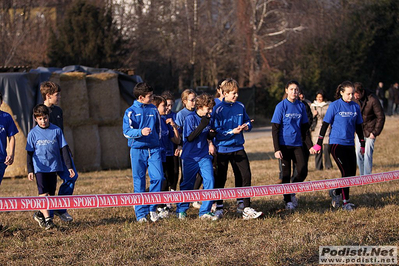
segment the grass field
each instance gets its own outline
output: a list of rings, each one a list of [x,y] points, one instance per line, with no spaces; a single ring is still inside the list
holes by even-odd
[[[293,212],[285,211],[282,196],[254,198],[252,202],[253,207],[264,212],[264,219],[244,221],[235,212],[235,201],[226,201],[228,211],[222,220],[212,222],[197,219],[198,210],[189,209],[189,218],[183,221],[173,218],[155,223],[140,224],[136,222],[132,207],[69,210],[74,219],[71,224],[63,223],[56,217],[57,230],[45,231],[32,219],[33,212],[12,212],[0,213],[0,220],[4,227],[0,232],[0,265],[159,265],[317,265],[319,260],[318,252],[319,246],[334,245],[389,245],[398,246],[399,242],[399,190],[398,181],[389,182],[351,188],[351,201],[356,204],[356,210],[352,212],[335,211],[330,208],[330,199],[326,191],[320,192],[298,194],[300,206]],[[75,194],[95,194],[128,193],[133,192],[131,172],[127,170],[81,173],[77,183]],[[274,158],[271,137],[246,141],[246,150],[250,159],[254,185],[276,184],[278,180],[278,163]],[[392,171],[399,169],[399,117],[388,117],[383,134],[376,139],[373,173]],[[0,187],[0,196],[37,196],[36,184],[25,179],[5,179]],[[341,177],[335,165],[333,170],[321,171],[314,171],[314,158],[310,157],[308,181]],[[233,175],[229,171],[228,186],[233,186]]]

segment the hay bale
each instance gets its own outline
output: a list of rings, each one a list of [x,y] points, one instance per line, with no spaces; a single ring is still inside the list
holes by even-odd
[[[66,125],[74,126],[78,126],[83,124],[89,117],[88,94],[86,84],[86,74],[78,72],[73,72],[69,73],[65,73],[60,75],[60,83],[62,94],[62,103],[61,108],[63,109],[64,119]]]
[[[119,87],[118,82],[118,75],[113,73],[101,73],[87,76],[86,79],[87,88],[88,92],[89,102],[90,117],[93,118],[97,121],[115,120],[121,117],[119,113],[120,99]]]
[[[15,117],[9,105],[3,102],[0,109],[1,110],[8,113],[12,116],[15,123],[19,132],[15,136],[16,143],[15,148],[14,163],[10,166],[7,167],[4,176],[5,177],[27,176],[27,170],[26,155],[27,157],[26,148],[27,140],[20,127],[18,123],[16,122]],[[9,150],[9,146],[7,146],[7,154]]]
[[[119,125],[113,126],[100,126],[99,130],[101,149],[101,165],[102,169],[125,169],[130,167],[130,151],[127,145],[127,139],[123,136],[122,131],[122,123],[121,119]]]
[[[63,133],[65,138],[72,153],[73,155],[74,153],[74,147],[73,132],[72,128],[68,127],[64,127],[64,129]]]
[[[98,130],[98,126],[95,124],[87,124],[80,126],[73,128],[74,157],[74,161],[78,171],[94,171],[101,170],[101,152],[100,139]]]
[[[125,113],[125,112],[131,105],[128,104],[122,96],[118,96],[120,97],[120,116],[123,117]]]

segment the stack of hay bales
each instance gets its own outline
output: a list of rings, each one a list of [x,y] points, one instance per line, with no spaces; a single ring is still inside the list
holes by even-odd
[[[111,73],[104,73],[89,75],[78,72],[59,74],[52,75],[51,80],[61,85],[61,105],[64,115],[64,135],[74,155],[74,159],[76,166],[79,171],[95,171],[105,169],[123,169],[130,167],[129,152],[126,139],[122,133],[122,123],[123,115],[120,110],[122,104],[119,90],[118,79],[118,75]]]
[[[4,101],[1,106],[0,110],[8,113],[12,116],[17,128],[19,132],[15,135],[15,139],[16,143],[14,157],[14,163],[10,166],[7,167],[4,176],[5,177],[27,176],[27,166],[26,159],[27,154],[25,148],[26,148],[27,140],[22,131],[18,123],[16,122],[15,117],[10,107]],[[9,154],[9,146],[7,146],[7,154]],[[8,143],[8,138],[7,141]]]
[[[117,74],[109,73],[101,73],[87,76],[86,80],[89,99],[90,118],[98,123],[101,152],[101,163],[102,169],[118,169],[130,167],[129,153],[129,149],[127,146],[127,141],[122,132],[123,115],[120,114],[121,103],[125,102],[120,95]]]

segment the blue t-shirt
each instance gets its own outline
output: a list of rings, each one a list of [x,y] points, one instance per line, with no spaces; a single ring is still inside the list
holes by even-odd
[[[6,149],[7,145],[7,137],[9,137],[13,136],[18,133],[17,127],[16,126],[10,114],[6,113],[7,112],[0,111],[0,163],[4,163],[5,160],[7,155]]]
[[[60,149],[67,145],[67,143],[62,132],[60,128],[50,123],[50,126],[47,128],[42,128],[37,125],[28,133],[27,140],[26,150],[34,152],[33,156],[33,160],[34,172],[37,173],[39,172],[46,173],[61,171],[63,170],[62,157]]]
[[[208,156],[210,157],[207,137],[210,130],[210,123],[205,127],[198,137],[196,137],[191,143],[187,139],[188,137],[198,126],[200,124],[201,118],[196,112],[193,112],[187,116],[185,121],[185,125],[183,131],[183,147],[181,157],[183,159],[191,159],[197,161]]]
[[[285,99],[277,104],[271,122],[280,125],[279,132],[279,144],[289,146],[302,146],[301,125],[307,123],[308,123],[308,119],[305,104],[298,100],[291,102],[287,99]]]
[[[352,101],[350,102],[346,102],[341,98],[331,103],[329,107],[323,120],[331,125],[331,129],[329,139],[329,144],[354,145],[354,137],[357,123],[362,125],[363,121],[359,106],[358,104]]]
[[[194,110],[191,111],[186,108],[184,108],[177,113],[175,122],[176,124],[179,128],[179,132],[182,134],[186,117],[187,117],[187,115],[194,112]]]

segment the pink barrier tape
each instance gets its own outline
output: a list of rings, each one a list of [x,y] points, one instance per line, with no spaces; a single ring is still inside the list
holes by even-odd
[[[390,181],[395,180],[399,180],[399,170],[395,171],[375,174],[325,180],[312,181],[297,183],[270,185],[247,187],[203,190],[177,191],[169,192],[128,193],[122,194],[88,195],[64,196],[38,197],[0,197],[0,211],[28,211],[44,209],[65,209],[98,208],[157,204],[220,200],[240,198],[269,196],[276,195],[327,190],[345,187],[350,187]]]

